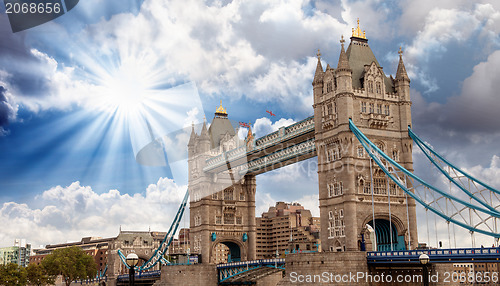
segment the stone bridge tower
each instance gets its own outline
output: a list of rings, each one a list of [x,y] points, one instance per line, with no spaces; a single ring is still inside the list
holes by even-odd
[[[415,201],[409,197],[390,180],[385,175],[370,158],[349,128],[349,118],[382,150],[407,169],[413,172],[412,151],[412,141],[408,135],[407,128],[411,123],[410,81],[405,70],[401,52],[396,78],[386,76],[370,48],[365,33],[360,30],[358,21],[358,28],[354,29],[349,46],[345,51],[343,36],[341,42],[341,51],[336,70],[328,65],[324,71],[321,64],[319,50],[317,67],[313,82],[315,130],[315,137],[318,159],[319,192],[321,225],[321,238],[323,251],[342,251],[373,250],[375,245],[368,237],[377,237],[377,250],[391,250],[391,241],[393,250],[407,249],[410,242],[413,250],[417,244]]]
[[[244,145],[243,141],[239,140],[234,128],[228,119],[228,115],[222,104],[217,109],[214,117],[208,129],[204,121],[200,135],[197,135],[193,127],[188,145],[189,184],[190,200],[190,237],[191,253],[202,254],[202,263],[212,263],[221,262],[229,258],[233,261],[255,259],[256,254],[255,192],[256,190],[255,175],[240,176],[237,170],[232,170],[227,162],[227,167],[223,172],[209,173],[203,171],[207,159]]]

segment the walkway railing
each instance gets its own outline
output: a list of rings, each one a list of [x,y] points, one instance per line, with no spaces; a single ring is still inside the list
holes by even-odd
[[[285,259],[263,259],[257,260],[240,262],[236,262],[221,264],[217,265],[218,274],[218,278],[219,282],[223,282],[228,279],[232,278],[243,273],[251,271],[259,268],[266,267],[275,268],[284,270]]]
[[[306,133],[314,131],[314,117],[312,116],[288,126],[280,128],[279,130],[264,136],[255,140],[248,150],[246,145],[225,152],[219,155],[206,160],[206,166],[202,171],[208,172],[226,164],[226,162],[232,162],[239,159],[267,148],[284,142]]]
[[[458,248],[456,249],[440,249],[418,250],[392,251],[367,252],[367,263],[372,264],[403,263],[419,264],[419,256],[422,254],[427,254],[430,259],[429,263],[448,263],[471,262],[498,262],[500,259],[500,248]]]

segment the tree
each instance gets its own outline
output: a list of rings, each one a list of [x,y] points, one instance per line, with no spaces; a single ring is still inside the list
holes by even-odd
[[[54,278],[48,275],[48,274],[45,268],[41,265],[33,264],[28,264],[30,265],[26,268],[27,272],[27,277],[29,284],[37,286],[49,285],[54,283]]]
[[[83,250],[76,246],[64,248],[54,250],[52,254],[49,255],[42,260],[42,265],[50,275],[62,275],[67,286],[68,286],[75,280],[91,278],[95,276],[97,272],[97,267],[93,257],[83,252]]]
[[[26,269],[23,267],[18,266],[17,264],[11,263],[7,265],[0,265],[0,285],[11,286],[22,286],[26,285],[27,281],[26,276]]]

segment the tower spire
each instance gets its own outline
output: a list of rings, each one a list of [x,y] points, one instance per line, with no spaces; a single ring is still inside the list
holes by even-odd
[[[323,70],[321,62],[321,54],[319,48],[317,54],[317,56],[318,60],[316,69],[313,82],[313,86],[315,84],[322,83],[323,81]]]
[[[403,53],[402,48],[400,47],[398,52],[399,56],[399,61],[397,69],[396,78],[394,78],[398,81],[405,80],[409,82],[410,80],[407,74],[403,61],[402,57]]]
[[[188,144],[188,146],[192,146],[196,143],[195,142],[197,135],[195,132],[194,127],[194,122],[192,122],[192,128],[190,138]]]
[[[361,31],[359,24],[359,18],[357,18],[357,28],[352,28],[352,37],[360,38],[365,39],[366,39],[366,35],[365,31]]]
[[[341,44],[341,51],[338,64],[337,69],[342,70],[350,70],[350,68],[348,58],[344,48],[344,45],[345,41],[343,36],[342,34],[340,42]]]

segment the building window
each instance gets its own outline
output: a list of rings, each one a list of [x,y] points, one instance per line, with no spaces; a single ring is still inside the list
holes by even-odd
[[[327,105],[327,111],[329,115],[333,114],[333,108],[332,103],[331,103]]]
[[[385,175],[383,171],[379,169],[377,170],[375,170],[373,178],[374,184],[374,194],[387,194],[387,188]]]
[[[224,224],[234,224],[235,222],[235,218],[234,213],[224,213]]]
[[[234,194],[233,189],[228,189],[224,190],[224,200],[234,200]]]
[[[212,199],[214,200],[218,200],[218,193],[217,192],[213,194],[212,195]]]
[[[395,161],[399,161],[399,154],[398,150],[393,150],[392,153],[392,159]]]
[[[366,113],[367,108],[366,103],[367,102],[361,102],[361,111],[362,113]]]
[[[215,219],[215,223],[218,224],[222,224],[222,216],[216,216]]]
[[[374,103],[370,103],[369,106],[369,113],[374,113]]]
[[[334,185],[334,195],[337,196],[342,195],[343,193],[343,186],[342,182],[335,182]]]
[[[240,192],[239,200],[242,201],[246,200],[245,199],[245,195],[244,192]]]
[[[376,84],[376,92],[377,94],[381,94],[382,93],[381,88],[381,84],[382,83],[378,82]]]
[[[381,104],[377,104],[377,112],[378,114],[382,114],[382,105]]]
[[[373,92],[373,83],[370,79],[370,81],[368,81],[368,92]]]
[[[333,88],[332,89],[333,85],[331,81],[327,83],[327,92],[330,92],[334,89]]]
[[[364,183],[363,189],[363,193],[366,194],[371,194],[371,183],[369,182],[365,182],[367,183]]]
[[[378,147],[383,153],[384,151],[384,144],[381,142],[380,142],[375,145]]]
[[[194,220],[195,226],[200,226],[201,224],[201,218],[198,214],[197,216],[195,216]]]
[[[397,195],[397,189],[398,189],[396,185],[397,184],[390,184],[390,195],[395,196]]]
[[[358,147],[357,150],[357,156],[360,158],[364,157],[364,147]]]
[[[390,116],[390,112],[389,105],[385,105],[384,108],[384,114],[388,116],[389,114]]]
[[[327,184],[328,193],[328,197],[333,197],[334,195],[334,188],[333,184],[329,183],[330,184]]]
[[[240,216],[236,216],[236,224],[241,225],[242,223],[242,217]]]
[[[329,233],[329,238],[340,237],[344,237],[345,235],[345,227],[343,210],[342,208],[339,212],[335,211],[334,215],[332,212],[331,218],[329,215],[329,225],[328,229]]]
[[[328,238],[334,238],[334,229],[335,231],[334,223],[333,221],[329,221],[329,226],[328,228],[329,234]]]

